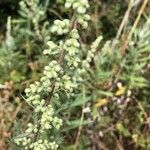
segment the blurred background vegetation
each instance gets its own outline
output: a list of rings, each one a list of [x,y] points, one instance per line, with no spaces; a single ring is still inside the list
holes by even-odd
[[[149,14],[150,10],[150,1],[142,12],[142,16],[132,35],[132,39],[124,53],[122,53],[122,49],[129,33],[139,13],[139,11],[144,1],[140,1],[132,8],[114,49],[112,50],[113,39],[115,39],[123,19],[128,10],[129,4],[129,0],[91,0],[89,13],[91,17],[89,25],[88,31],[81,31],[81,40],[87,47],[97,36],[102,35],[104,39],[98,50],[86,76],[85,75],[86,83],[76,91],[77,94],[73,97],[73,101],[61,105],[60,110],[65,124],[61,132],[63,139],[61,149],[68,150],[78,149],[85,150],[127,150],[150,150],[150,18]],[[54,19],[66,17],[69,18],[69,12],[62,7],[64,0],[42,0],[32,9],[28,13],[20,7],[18,0],[1,0],[0,3],[0,149],[5,150],[12,149],[11,138],[20,125],[24,129],[32,114],[32,109],[23,101],[24,89],[33,81],[39,79],[42,70],[47,61],[42,55],[42,51],[46,46],[46,42],[51,38],[49,26],[52,24]],[[40,15],[40,9],[44,10],[44,14]]]

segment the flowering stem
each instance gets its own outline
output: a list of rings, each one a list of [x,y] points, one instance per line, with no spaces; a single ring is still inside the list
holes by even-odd
[[[50,93],[49,93],[47,97],[49,100],[47,100],[44,106],[48,106],[48,105],[50,102],[54,92],[56,80],[56,78],[53,82],[52,87],[51,85],[52,89]],[[60,53],[60,55],[57,61],[60,66],[62,66],[64,61],[64,49],[62,49]],[[75,15],[76,14],[74,14],[71,20],[69,33],[67,34],[69,35],[72,29],[76,26]],[[34,142],[38,139],[36,138],[38,138],[41,126],[41,117],[40,115],[39,121],[37,127],[38,130],[36,134],[35,133]]]

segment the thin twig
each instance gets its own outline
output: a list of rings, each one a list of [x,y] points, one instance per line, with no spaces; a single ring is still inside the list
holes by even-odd
[[[63,20],[63,19],[59,13],[55,10],[51,8],[48,9],[49,12],[54,14],[55,15],[60,19]]]
[[[140,9],[137,17],[133,25],[133,26],[130,31],[124,44],[122,48],[121,47],[121,51],[124,55],[126,48],[127,50],[128,43],[129,43],[134,32],[138,24],[141,17],[148,2],[148,0],[144,0],[143,5],[142,3],[141,9]]]
[[[82,130],[82,125],[84,117],[84,110],[83,112],[84,108],[84,104],[82,107],[82,112],[80,120],[80,125],[79,126],[77,135],[75,143],[74,150],[77,150],[79,143],[80,137]],[[85,99],[85,90],[83,86],[83,99]]]
[[[121,23],[115,38],[112,44],[112,50],[113,52],[116,45],[117,41],[119,38],[123,30],[123,29],[127,22],[132,8],[134,0],[130,0],[130,2],[128,6],[128,8]]]
[[[148,115],[144,109],[144,108],[140,102],[141,101],[139,101],[135,99],[135,100],[138,105],[140,109],[143,113],[149,127],[150,128],[149,120],[149,116]]]

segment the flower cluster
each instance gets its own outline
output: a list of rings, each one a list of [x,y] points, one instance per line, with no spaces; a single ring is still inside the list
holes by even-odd
[[[81,80],[80,74],[83,73],[84,67],[80,59],[81,51],[81,44],[79,41],[79,36],[78,31],[72,23],[76,22],[80,24],[85,28],[87,27],[87,22],[90,18],[86,13],[85,15],[87,9],[89,5],[87,0],[67,0],[65,6],[68,8],[72,7],[76,14],[75,22],[69,21],[68,19],[60,20],[55,20],[54,24],[51,28],[51,32],[57,35],[61,35],[66,34],[66,38],[64,39],[53,42],[54,41],[47,41],[48,48],[43,51],[43,52],[48,58],[52,59],[48,65],[44,69],[43,74],[39,81],[36,81],[27,88],[25,89],[26,97],[26,101],[34,108],[34,112],[37,113],[38,118],[36,122],[32,123],[28,123],[28,126],[25,132],[26,132],[27,136],[25,137],[20,137],[15,139],[16,144],[24,146],[26,150],[27,149],[40,150],[38,149],[49,150],[49,149],[54,150],[58,148],[57,141],[52,141],[46,136],[43,141],[43,134],[47,136],[48,131],[59,130],[62,125],[62,121],[56,114],[54,108],[58,107],[52,102],[55,100],[61,100],[61,97],[65,96],[69,97],[73,94],[73,90],[78,87],[77,86],[78,81]],[[88,64],[90,62],[94,54],[94,53],[102,38],[98,37],[91,47],[91,51],[88,52],[87,59],[85,60]]]
[[[38,140],[38,141],[30,145],[30,150],[32,148],[34,150],[42,150],[40,149],[45,150],[53,149],[51,150],[57,150],[58,146],[59,145],[55,143],[57,142],[49,142],[46,140],[42,141],[44,140]]]
[[[54,79],[58,77],[58,76],[60,76],[58,75],[63,73],[63,71],[61,67],[58,63],[58,62],[54,60],[55,61],[50,62],[47,66],[45,66],[43,73],[43,75],[40,80],[40,82],[36,81],[34,82],[36,83],[31,84],[29,88],[25,89],[25,92],[27,96],[28,96],[27,101],[36,106],[37,106],[36,104],[37,102],[35,101],[40,99],[40,95],[38,94],[48,91],[49,93],[52,89],[51,88],[51,84],[50,79]],[[44,104],[44,102],[41,103]]]
[[[21,138],[15,139],[15,143],[19,145],[20,143],[24,146],[25,150],[30,150],[28,149],[37,150],[42,150],[40,149],[45,150],[49,150],[49,149],[53,150],[57,150],[58,146],[59,145],[55,143],[57,142],[48,142],[48,140],[41,140],[41,139],[37,141],[32,143],[30,138],[29,138],[23,137],[25,138]]]
[[[45,129],[51,129],[52,128],[52,124],[56,129],[59,129],[62,124],[62,120],[57,117],[55,117],[53,116],[54,112],[53,107],[50,105],[48,105],[45,109],[43,114],[42,114],[40,123],[41,125],[41,130],[39,131],[44,132]]]
[[[31,144],[31,139],[26,137],[22,137],[24,138],[17,138],[13,141],[18,145],[22,145],[26,148],[24,149],[29,149],[29,145]]]
[[[78,39],[79,35],[76,29],[72,30],[70,34],[70,38],[66,40],[63,47],[64,49],[67,53],[65,56],[65,61],[66,59],[67,65],[71,68],[75,68],[79,65],[78,64],[80,61],[79,57],[74,57],[79,53],[80,49],[80,44],[77,39]]]
[[[31,132],[37,133],[38,129],[37,131],[37,125],[33,125],[32,123],[28,123],[27,125],[28,127],[25,132],[28,133],[33,133]]]
[[[45,72],[43,72],[45,76],[45,80],[53,78],[57,78],[58,77],[58,73],[62,71],[61,67],[58,63],[58,62],[54,60],[55,61],[50,62],[48,66],[45,66],[44,71]],[[42,82],[44,80],[43,78]]]
[[[27,97],[26,101],[31,105],[34,107],[34,111],[41,114],[41,117],[39,121],[38,119],[38,125],[36,124],[28,123],[28,126],[25,132],[29,135],[33,135],[38,133],[38,129],[41,134],[47,130],[51,130],[54,129],[58,130],[61,126],[63,121],[56,116],[55,116],[53,107],[49,104],[50,105],[46,105],[46,100],[42,99],[42,95],[46,94],[47,92],[51,92],[52,90],[52,86],[51,88],[52,83],[49,81],[53,78],[54,79],[58,77],[62,72],[62,69],[56,60],[55,62],[55,60],[51,62],[44,68],[43,75],[40,80],[41,81],[36,81],[32,84],[31,84],[29,88],[25,89],[25,94],[26,92]],[[36,150],[39,148],[40,149],[57,149],[58,145],[53,141],[49,144],[48,145],[44,142],[39,143],[37,140],[35,143],[33,138],[22,137],[15,139],[16,144],[21,145],[23,145],[25,148],[26,149],[30,148],[35,149],[36,147]],[[55,96],[57,94],[56,92]],[[40,129],[39,127],[40,125]]]
[[[41,119],[37,122],[39,122],[41,128],[39,130],[38,125],[36,124],[28,123],[28,127],[25,132],[29,135],[35,134],[39,131],[38,130],[40,131],[40,133],[46,132],[44,131],[49,130],[53,128],[54,128],[58,130],[62,124],[62,120],[58,118],[58,117],[54,115],[54,111],[52,105],[45,106],[41,105],[41,103],[45,104],[45,102],[43,99],[41,102],[37,100],[36,102],[37,107],[35,108],[35,112],[42,112],[42,114]],[[58,145],[57,144],[53,144],[55,143],[54,141],[47,145],[43,143],[35,142],[34,143],[32,138],[29,138],[25,137],[15,138],[15,143],[19,145],[22,145],[26,148],[24,149],[32,148],[36,150],[38,150],[34,148],[38,147],[46,150],[51,148],[53,150],[53,149],[57,149]]]
[[[64,75],[62,78],[62,87],[68,94],[74,92],[73,91],[73,89],[77,87],[77,84],[73,82],[71,77],[67,75]],[[69,96],[70,95],[68,95],[68,96]]]
[[[83,28],[87,28],[88,24],[87,21],[90,20],[90,16],[86,14],[86,12],[89,7],[89,5],[88,0],[66,0],[65,7],[68,8],[72,7],[76,12],[77,14],[77,22],[82,25]]]
[[[59,53],[60,47],[52,41],[48,41],[47,43],[48,47],[48,49],[45,49],[43,52],[44,55],[55,55]]]
[[[83,61],[83,66],[87,67],[88,69],[89,66],[90,61],[91,63],[93,56],[94,58],[94,53],[96,52],[97,48],[102,40],[103,39],[102,36],[100,36],[92,43],[91,48],[88,52],[86,59]]]
[[[69,25],[70,23],[68,19],[63,19],[65,20],[60,21],[62,20],[56,20],[54,21],[54,25],[52,27],[51,32],[53,33],[57,33],[58,35],[67,34],[69,31]]]
[[[111,41],[106,41],[102,49],[102,51],[105,55],[105,53],[109,53],[111,49]],[[117,41],[116,42],[117,44]]]

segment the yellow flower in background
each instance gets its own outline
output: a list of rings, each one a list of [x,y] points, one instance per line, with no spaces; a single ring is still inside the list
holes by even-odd
[[[121,86],[123,87],[119,87],[118,91],[115,93],[115,96],[119,96],[124,94],[125,92],[125,87]]]
[[[108,103],[108,101],[105,97],[104,99],[99,99],[95,105],[95,107],[100,107]]]

